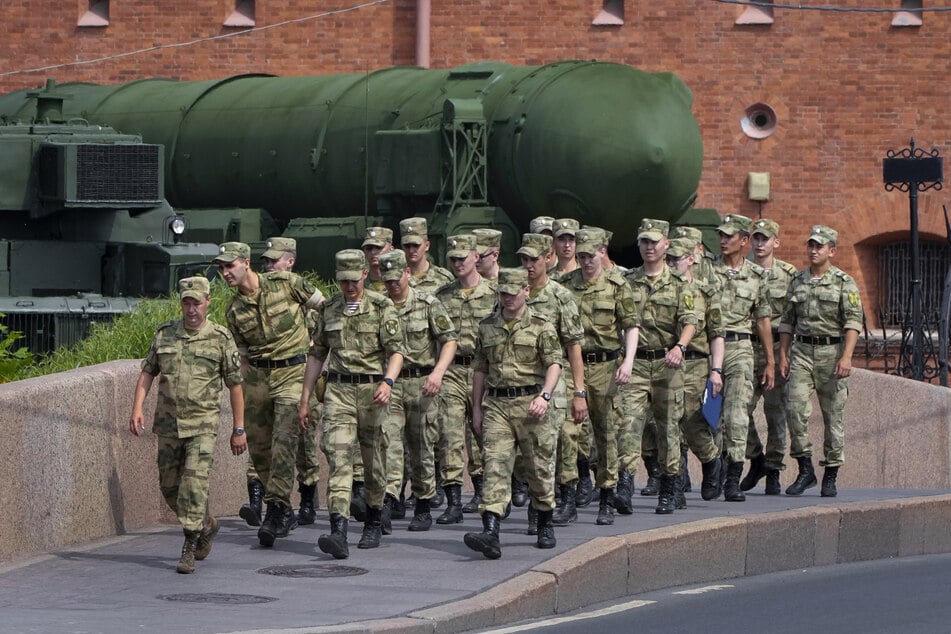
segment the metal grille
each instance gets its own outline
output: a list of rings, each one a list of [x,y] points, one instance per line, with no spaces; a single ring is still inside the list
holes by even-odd
[[[73,345],[88,335],[92,323],[109,323],[122,313],[129,312],[137,302],[126,298],[106,298],[92,296],[86,297],[52,298],[0,298],[0,320],[12,331],[20,331],[24,337],[16,346],[24,346],[35,354],[49,353],[59,347]]]
[[[77,199],[85,201],[115,201],[119,200],[134,201],[153,201],[160,198],[159,187],[159,146],[140,144],[83,144],[77,148],[76,189]]]
[[[894,327],[901,326],[909,310],[912,270],[910,242],[899,242],[886,245],[882,248],[880,259],[880,287],[882,291],[882,303],[883,327]],[[951,266],[951,256],[947,245],[935,242],[921,242],[919,246],[922,276],[922,295],[923,299],[922,314],[925,322],[938,323],[941,299],[945,279]]]

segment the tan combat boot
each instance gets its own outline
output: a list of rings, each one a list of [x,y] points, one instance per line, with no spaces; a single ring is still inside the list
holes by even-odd
[[[177,572],[183,574],[192,574],[195,570],[195,552],[198,540],[200,536],[200,531],[185,531],[185,538],[182,550],[181,558],[176,568]]]
[[[220,528],[218,520],[213,517],[209,517],[201,530],[196,545],[194,557],[198,561],[203,560],[211,553],[212,543]]]

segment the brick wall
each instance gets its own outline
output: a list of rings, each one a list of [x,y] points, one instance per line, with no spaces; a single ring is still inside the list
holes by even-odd
[[[432,3],[432,67],[443,68],[482,59],[537,65],[566,58],[613,60],[653,71],[674,70],[692,89],[705,147],[704,169],[697,205],[778,219],[784,226],[779,256],[801,267],[805,261],[802,241],[810,225],[820,221],[838,228],[843,236],[835,261],[859,280],[873,324],[878,303],[878,245],[908,236],[908,197],[898,192],[885,193],[881,180],[881,161],[887,150],[904,148],[913,135],[920,147],[951,153],[951,125],[944,111],[951,100],[951,85],[945,75],[950,52],[951,14],[926,13],[922,28],[893,28],[890,14],[776,10],[772,26],[735,26],[740,7],[708,0],[676,3],[627,0],[622,26],[596,27],[590,24],[603,5],[601,0],[525,0],[515,3],[480,0],[440,0]],[[309,74],[352,72],[415,61],[415,0],[396,0],[367,8],[186,47],[156,50],[103,62],[39,72],[0,76],[0,92],[38,85],[49,75],[64,81],[122,82],[145,76],[204,79],[240,73]],[[78,28],[75,23],[89,1],[30,0],[3,8],[6,36],[0,43],[8,71],[92,58],[237,32],[222,25],[235,0],[113,0],[108,28]],[[257,0],[256,22],[263,26],[354,6],[359,0],[337,0],[315,3],[287,0]],[[778,113],[778,131],[767,140],[751,141],[739,128],[746,107],[756,102],[766,102]],[[927,192],[919,198],[922,240],[944,240],[943,193]],[[746,174],[751,171],[771,173],[771,201],[761,204],[746,200]],[[835,6],[869,6],[860,0],[835,0]],[[899,6],[899,0],[882,0],[874,6]]]

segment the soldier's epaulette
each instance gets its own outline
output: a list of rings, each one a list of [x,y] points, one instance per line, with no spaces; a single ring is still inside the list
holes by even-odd
[[[775,262],[783,271],[790,275],[794,275],[797,271],[796,267],[790,263],[776,259]]]
[[[266,272],[259,274],[262,278],[266,280],[277,281],[284,281],[293,279],[296,275],[295,273],[287,271],[272,271],[270,272]]]
[[[687,282],[688,280],[685,274],[675,269],[669,268],[671,276],[678,280],[682,282]]]
[[[224,335],[230,335],[230,330],[223,326],[215,322],[208,321],[210,322],[214,331],[219,334]]]
[[[541,316],[532,313],[531,318],[532,322],[536,325],[543,325],[550,322]]]
[[[834,274],[845,282],[852,282],[853,278],[849,275],[840,269],[835,269]]]
[[[768,277],[768,271],[761,266],[751,261],[747,261],[752,271],[754,276],[764,278]]]
[[[607,272],[606,279],[617,286],[623,286],[628,283],[624,275],[617,271],[615,267]]]
[[[414,289],[414,293],[419,300],[427,305],[431,305],[439,302],[439,300],[433,295],[427,292],[422,291]]]
[[[454,288],[459,288],[459,279],[455,279],[439,287],[436,291],[436,296],[444,292],[453,292]]]
[[[172,319],[174,320],[169,320],[161,324],[156,328],[156,333],[166,328],[171,327],[175,327],[182,320],[178,319]]]
[[[794,274],[789,283],[796,282],[802,282],[807,280],[809,276],[809,268],[804,268],[806,269],[799,270]]]
[[[375,305],[385,305],[389,304],[392,305],[392,301],[384,294],[365,287],[364,292],[367,299]]]
[[[715,262],[717,258],[717,256],[713,253],[705,250],[702,255],[703,258],[712,261],[710,262]]]

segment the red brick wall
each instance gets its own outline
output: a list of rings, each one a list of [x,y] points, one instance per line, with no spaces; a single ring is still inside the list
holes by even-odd
[[[432,67],[442,68],[484,59],[536,65],[570,57],[621,62],[652,71],[675,71],[692,88],[705,146],[704,170],[697,205],[775,218],[784,225],[779,256],[801,266],[805,261],[802,241],[810,225],[822,221],[842,232],[836,262],[860,281],[869,317],[876,321],[879,244],[908,237],[908,195],[883,191],[880,162],[888,149],[901,149],[913,135],[920,147],[951,153],[951,125],[945,111],[951,102],[951,84],[945,76],[951,54],[951,14],[927,13],[920,28],[892,28],[890,14],[776,10],[772,26],[735,26],[740,7],[708,0],[693,2],[626,1],[624,25],[598,28],[590,24],[601,8],[602,0],[523,0],[514,4],[485,0],[436,0],[432,1]],[[203,79],[247,72],[310,74],[363,71],[368,68],[415,62],[415,0],[395,0],[363,9],[186,47],[158,50],[102,62],[47,71],[0,76],[0,92],[38,85],[48,76],[67,81],[121,82],[145,76]],[[89,1],[32,0],[4,6],[5,39],[0,40],[0,54],[8,71],[93,58],[235,32],[221,25],[235,0],[113,0],[108,28],[77,28],[75,23]],[[256,17],[258,27],[354,6],[360,0],[334,0],[317,3],[288,0],[257,0]],[[778,131],[769,139],[753,142],[742,133],[739,122],[748,105],[766,101],[778,114]],[[920,196],[922,240],[944,240],[941,206],[949,197],[933,190]],[[761,205],[746,200],[746,174],[751,171],[771,173],[771,200]],[[834,0],[837,7],[899,6],[899,0]]]

